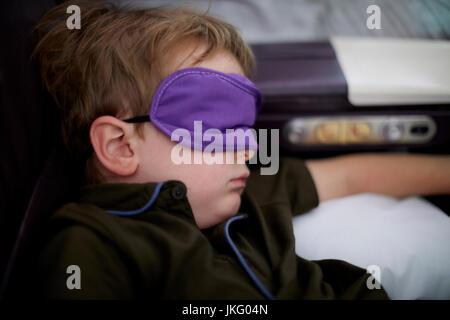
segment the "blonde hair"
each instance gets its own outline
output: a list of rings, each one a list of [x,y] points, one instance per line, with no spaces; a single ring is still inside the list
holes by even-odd
[[[54,8],[44,15],[37,27],[39,40],[32,56],[40,62],[42,81],[61,110],[63,140],[67,149],[75,158],[84,163],[83,157],[90,149],[89,129],[93,121],[102,115],[123,116],[127,114],[133,116],[147,114],[154,94],[158,85],[168,74],[163,74],[163,67],[175,53],[174,48],[187,39],[196,39],[206,44],[207,48],[196,63],[208,56],[216,48],[226,49],[236,57],[247,77],[251,78],[255,65],[253,53],[233,26],[214,17],[183,7],[174,7],[128,10],[105,2],[69,1]],[[81,10],[81,29],[67,29],[66,20],[69,16],[66,12],[68,5],[78,5]],[[100,183],[102,179],[94,165],[91,156],[84,166],[87,183]],[[142,137],[141,125],[137,124],[138,133]]]

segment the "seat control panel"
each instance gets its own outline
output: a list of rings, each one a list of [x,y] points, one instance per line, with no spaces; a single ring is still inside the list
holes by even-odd
[[[299,146],[302,145],[340,145],[363,144],[416,144],[427,143],[433,138],[436,133],[436,123],[431,117],[420,115],[382,116],[345,116],[309,117],[295,118],[287,122],[283,128],[283,134],[285,139],[291,144]]]

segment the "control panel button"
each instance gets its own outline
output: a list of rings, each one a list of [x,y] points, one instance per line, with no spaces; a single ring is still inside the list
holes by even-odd
[[[351,122],[346,124],[346,137],[345,142],[348,143],[358,143],[365,142],[370,138],[371,132],[371,127],[369,123],[362,122],[358,122],[354,123]]]
[[[383,135],[387,140],[392,141],[396,141],[401,139],[403,135],[404,131],[404,127],[403,124],[399,123],[389,123],[383,127]]]
[[[318,141],[325,144],[338,143],[339,141],[339,122],[327,122],[329,123],[324,123],[317,126],[316,129],[315,134]]]

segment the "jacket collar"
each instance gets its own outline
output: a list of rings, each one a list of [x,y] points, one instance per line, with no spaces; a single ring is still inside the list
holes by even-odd
[[[131,214],[137,218],[144,217],[146,212],[160,209],[170,213],[176,214],[188,219],[191,223],[196,224],[191,207],[186,196],[186,187],[184,183],[178,180],[171,180],[164,182],[159,189],[158,183],[154,182],[144,183],[114,183],[90,185],[83,186],[80,190],[80,195],[79,202],[94,205],[108,211],[120,211],[125,212],[142,210],[141,214]],[[229,246],[225,239],[225,230],[228,219],[219,224],[210,228],[202,230],[203,234],[218,247],[229,250]],[[238,214],[244,213],[245,218],[246,204],[248,196],[247,190],[244,190],[241,200],[241,206]],[[156,193],[155,201],[148,207],[149,202]],[[244,208],[244,212],[240,211]]]
[[[135,215],[159,208],[172,212],[181,212],[185,215],[193,219],[192,210],[186,196],[186,187],[184,183],[178,180],[170,180],[162,183],[151,182],[145,183],[115,183],[88,185],[81,187],[80,192],[79,202],[91,204],[101,208],[105,211],[131,213],[122,215]],[[150,201],[154,198],[153,202]]]

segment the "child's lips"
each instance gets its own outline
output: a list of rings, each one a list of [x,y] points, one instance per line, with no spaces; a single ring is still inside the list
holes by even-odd
[[[231,180],[230,181],[230,182],[233,188],[245,188],[246,184],[246,178],[236,178]]]
[[[247,171],[239,176],[230,180],[230,182],[233,188],[245,188],[246,184],[246,180],[248,177],[250,173],[250,172]]]

